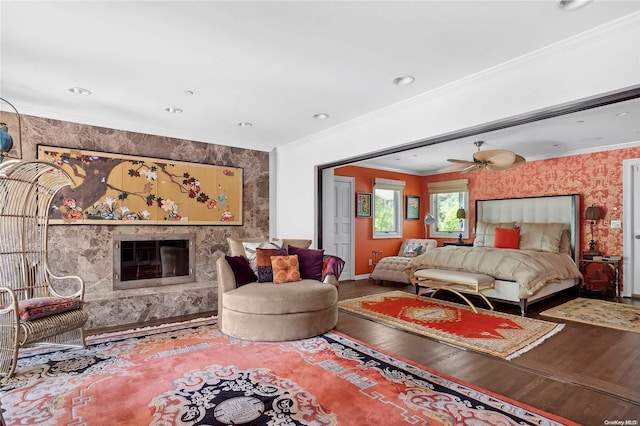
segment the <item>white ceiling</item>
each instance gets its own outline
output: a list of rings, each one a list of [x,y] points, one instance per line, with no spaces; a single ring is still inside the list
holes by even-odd
[[[43,1],[0,1],[1,22],[0,96],[12,102],[21,113],[106,127],[266,151],[338,125],[566,39],[640,10],[640,1],[597,0],[576,12],[559,12],[555,0],[517,1]],[[584,142],[600,133],[580,130],[570,121],[557,120],[568,130],[563,136],[537,128],[506,141],[505,131],[486,136],[485,150],[508,146],[529,159],[571,149],[573,141],[581,141],[583,147],[608,143],[614,136]],[[470,158],[474,149],[473,138],[450,144],[451,151],[426,154],[405,153],[405,160],[385,160],[397,163],[416,161],[412,172],[424,174],[439,167],[445,157]],[[407,74],[414,75],[417,81],[410,86],[395,86],[392,79]],[[629,126],[621,141],[638,140],[637,126]],[[638,107],[616,123],[638,121]],[[87,96],[71,94],[69,87],[84,87],[93,93]],[[312,119],[314,113],[329,113],[329,120]],[[165,107],[182,108],[183,114],[169,114]],[[253,127],[239,127],[238,122],[251,122]],[[595,122],[589,117],[582,129]]]
[[[380,155],[375,158],[354,163],[359,166],[422,175],[434,174],[451,165],[446,159],[457,159],[473,161],[473,153],[478,149],[473,143],[480,140],[484,142],[480,150],[506,149],[514,151],[528,161],[580,154],[608,149],[616,149],[640,145],[640,98],[629,100],[595,108],[489,132],[481,132],[472,136],[461,137],[444,143],[434,144],[390,154]]]

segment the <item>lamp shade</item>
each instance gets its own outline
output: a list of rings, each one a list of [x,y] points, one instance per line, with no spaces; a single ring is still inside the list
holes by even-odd
[[[599,208],[593,205],[589,207],[588,207],[585,212],[585,219],[590,220],[596,220],[600,219],[601,215],[600,210]]]
[[[466,218],[466,213],[465,209],[461,208],[457,210],[456,216],[458,219],[462,219]]]
[[[427,225],[431,225],[436,223],[436,220],[431,213],[427,213],[424,218],[424,224]]]

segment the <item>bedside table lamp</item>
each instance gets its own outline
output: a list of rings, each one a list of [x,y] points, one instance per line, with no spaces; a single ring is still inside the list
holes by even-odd
[[[428,231],[427,231],[429,226],[436,223],[436,219],[433,217],[431,213],[427,213],[424,218],[425,236],[425,238],[428,238]]]
[[[593,205],[586,208],[585,215],[585,219],[590,220],[590,227],[592,239],[589,243],[589,247],[590,251],[595,251],[596,243],[594,240],[594,229],[595,221],[599,220],[601,216],[601,213],[599,208]]]
[[[457,211],[456,216],[459,220],[459,225],[460,233],[457,242],[457,244],[461,245],[465,243],[464,242],[461,237],[463,237],[462,232],[464,228],[464,220],[466,217],[466,213],[465,209],[461,208],[460,207]]]

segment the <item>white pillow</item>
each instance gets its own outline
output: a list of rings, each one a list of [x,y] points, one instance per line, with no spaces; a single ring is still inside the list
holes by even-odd
[[[257,275],[257,257],[256,248],[265,248],[278,249],[282,248],[282,240],[277,241],[265,242],[254,242],[256,243],[248,242],[243,242],[242,244],[245,252],[245,256],[248,260],[251,268]]]

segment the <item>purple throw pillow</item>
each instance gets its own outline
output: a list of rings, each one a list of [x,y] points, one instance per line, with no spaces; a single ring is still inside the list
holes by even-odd
[[[289,255],[298,255],[299,266],[301,278],[306,279],[312,279],[320,281],[322,280],[322,274],[324,250],[316,249],[303,248],[292,246],[288,246],[288,251]]]
[[[225,258],[229,264],[232,270],[236,280],[236,288],[246,284],[257,281],[257,277],[251,268],[248,260],[243,256],[225,256]]]

